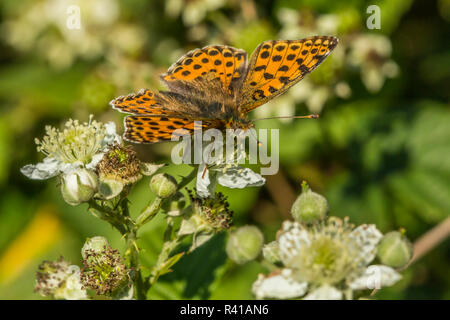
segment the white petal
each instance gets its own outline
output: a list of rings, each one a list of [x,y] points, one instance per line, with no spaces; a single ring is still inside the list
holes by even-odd
[[[359,253],[361,260],[362,265],[366,266],[375,258],[376,254],[376,248],[379,242],[383,236],[381,232],[377,229],[375,225],[361,225],[356,228],[351,232],[350,236],[355,239],[357,243],[360,248]]]
[[[102,159],[104,155],[104,153],[98,153],[93,156],[92,157],[91,162],[86,165],[86,168],[94,170],[97,166],[98,164]]]
[[[140,170],[142,174],[146,176],[150,176],[154,174],[160,168],[165,166],[165,164],[156,164],[144,162],[141,162],[140,166]]]
[[[365,270],[363,275],[353,280],[349,283],[349,287],[354,290],[375,289],[379,289],[383,287],[390,286],[394,284],[401,279],[401,275],[396,271],[392,268],[387,266],[381,265],[371,265]]]
[[[87,295],[86,290],[84,290],[80,280],[80,271],[79,267],[75,265],[71,265],[67,270],[68,276],[65,281],[63,286],[57,289],[55,293],[55,299],[78,300],[84,300],[88,298]]]
[[[224,172],[217,172],[218,177],[217,179],[218,183],[225,187],[234,188],[238,188],[240,189],[251,186],[261,186],[265,184],[265,179],[261,175],[254,172],[248,168],[243,168],[239,166],[235,166],[228,169]]]
[[[284,299],[295,298],[304,295],[307,289],[307,282],[298,282],[290,277],[292,272],[288,269],[283,269],[280,274],[266,276],[262,274],[259,274],[258,279],[254,283],[252,289],[253,293],[257,299],[271,298]]]
[[[114,122],[111,121],[107,123],[106,122],[105,127],[106,135],[103,140],[102,142],[102,146],[104,147],[110,144],[113,144],[114,142],[120,144],[122,140],[120,136],[116,134],[116,126]]]
[[[22,173],[27,177],[31,179],[38,180],[43,180],[51,178],[58,175],[61,171],[62,163],[58,160],[50,157],[46,157],[42,162],[35,164],[29,164],[25,166],[20,169]]]
[[[280,257],[285,265],[288,265],[290,261],[298,255],[298,253],[302,246],[308,246],[310,243],[309,235],[307,231],[300,223],[287,221],[283,223],[282,229],[283,231],[278,240]]]
[[[343,295],[341,291],[338,290],[334,287],[327,285],[322,285],[322,286],[314,290],[304,297],[303,300],[342,300]]]
[[[216,174],[215,172],[211,172],[207,169],[206,164],[200,164],[198,170],[196,182],[196,187],[197,193],[200,197],[205,198],[209,197],[215,193],[216,181]]]

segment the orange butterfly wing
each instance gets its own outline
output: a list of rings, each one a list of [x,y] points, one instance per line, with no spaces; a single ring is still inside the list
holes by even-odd
[[[130,94],[126,96],[122,96],[118,97],[110,102],[110,105],[115,109],[119,111],[124,113],[137,114],[168,114],[172,113],[164,104],[164,103],[158,95],[146,89],[141,89],[138,93],[134,94]]]
[[[302,79],[307,74],[314,70],[331,52],[336,46],[338,42],[337,37],[323,36],[318,36],[299,40],[291,40],[265,41],[258,46],[252,55],[247,74],[240,92],[238,104],[241,111],[245,113],[250,111],[283,93]]]
[[[183,56],[168,69],[167,73],[161,75],[162,80],[168,85],[171,90],[177,91],[178,87],[177,84],[179,81],[188,82],[202,77],[206,77],[209,74],[214,74],[211,78],[220,80],[226,92],[231,92],[240,87],[246,70],[247,62],[247,53],[242,50],[227,46],[217,46],[209,46],[199,49],[194,49]]]
[[[146,144],[164,141],[171,141],[172,135],[180,136],[193,134],[195,130],[213,128],[219,127],[222,123],[218,120],[194,120],[185,118],[165,116],[152,116],[139,115],[135,116],[129,116],[124,119],[125,128],[124,139],[131,142],[138,143],[146,143]]]

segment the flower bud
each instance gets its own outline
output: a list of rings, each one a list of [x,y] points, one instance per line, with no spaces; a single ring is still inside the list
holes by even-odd
[[[404,266],[411,260],[413,253],[413,247],[411,243],[404,234],[398,231],[393,231],[384,235],[379,244],[377,250],[377,255],[381,262],[385,265],[390,266],[395,268],[399,268]]]
[[[321,195],[311,191],[304,182],[303,187],[303,191],[301,195],[297,198],[293,205],[291,209],[291,214],[295,220],[300,222],[307,223],[311,223],[315,221],[324,219],[328,211],[328,204],[326,199]]]
[[[104,199],[108,200],[113,198],[119,195],[122,191],[124,187],[123,183],[119,181],[112,179],[102,179],[99,184],[98,191],[101,197]]]
[[[97,189],[98,185],[98,178],[96,174],[92,171],[87,169],[78,169],[62,176],[61,187],[61,192],[64,199],[67,203],[73,206],[78,205],[81,203],[89,201],[95,193]]]
[[[174,195],[165,201],[164,201],[162,205],[162,209],[167,215],[172,216],[178,216],[182,215],[183,208],[185,207],[186,201],[185,196],[180,192],[176,192]]]
[[[260,254],[263,244],[264,238],[262,233],[257,227],[253,226],[245,226],[239,228],[230,234],[226,247],[226,251],[229,258],[239,264],[243,264],[256,258]]]
[[[177,183],[175,179],[171,176],[165,173],[161,173],[153,176],[150,182],[150,187],[151,191],[157,195],[159,197],[163,198],[167,198],[173,195],[177,190]]]
[[[88,253],[93,253],[91,252],[98,253],[104,251],[109,245],[109,244],[108,240],[104,237],[100,236],[94,236],[96,237],[88,238],[82,248],[81,252],[83,259],[87,258]]]
[[[274,264],[280,263],[281,261],[279,250],[278,242],[277,241],[273,241],[263,246],[262,250],[264,259]]]

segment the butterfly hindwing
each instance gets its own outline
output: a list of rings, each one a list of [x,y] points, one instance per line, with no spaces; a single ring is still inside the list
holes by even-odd
[[[167,72],[161,76],[162,80],[168,85],[171,90],[176,91],[180,88],[176,85],[181,81],[185,83],[208,75],[212,79],[219,79],[223,86],[225,92],[232,92],[234,88],[240,87],[246,70],[247,60],[247,55],[245,51],[227,46],[209,46],[199,49],[194,49],[183,56],[169,68]]]
[[[172,134],[173,135],[181,136],[194,134],[194,130],[213,128],[219,126],[219,120],[206,120],[200,121],[184,118],[165,116],[152,116],[138,115],[136,116],[127,116],[124,121],[125,125],[125,129],[124,138],[128,141],[136,143],[154,143],[164,141],[171,141]]]
[[[245,113],[263,104],[284,92],[303,78],[314,69],[328,56],[338,43],[338,39],[334,37],[324,36],[317,36],[300,40],[290,40],[268,41],[261,43],[257,48],[252,55],[247,74],[239,94],[239,99],[238,104],[241,111]]]

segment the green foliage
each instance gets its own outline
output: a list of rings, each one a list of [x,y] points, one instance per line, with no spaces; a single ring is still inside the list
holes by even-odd
[[[161,88],[158,78],[179,56],[191,49],[211,44],[229,44],[251,52],[261,41],[283,37],[287,29],[296,30],[292,38],[311,33],[323,33],[316,22],[321,17],[336,17],[335,32],[342,42],[328,60],[297,86],[311,85],[310,95],[321,85],[329,93],[318,120],[266,121],[256,123],[259,128],[280,128],[280,159],[283,184],[273,178],[270,186],[241,190],[218,188],[226,194],[234,213],[233,225],[256,224],[262,229],[268,242],[287,215],[280,207],[293,205],[291,194],[299,195],[301,180],[308,180],[312,189],[326,196],[332,214],[350,217],[353,223],[375,223],[381,231],[405,228],[408,236],[413,241],[450,215],[450,118],[448,89],[450,53],[447,47],[448,15],[435,4],[405,0],[376,2],[381,8],[382,30],[367,30],[365,25],[367,1],[294,0],[247,1],[251,7],[240,6],[241,1],[228,1],[223,6],[206,11],[203,18],[193,25],[187,25],[183,16],[195,3],[206,8],[205,0],[181,1],[180,12],[168,15],[167,1],[108,1],[118,6],[118,15],[101,25],[89,14],[89,0],[80,1],[86,37],[82,43],[94,45],[83,50],[54,23],[30,13],[50,1],[2,1],[0,7],[0,298],[19,299],[37,299],[41,296],[32,293],[37,265],[44,259],[55,260],[61,255],[74,263],[81,260],[80,248],[87,237],[105,236],[113,248],[125,249],[121,235],[107,224],[88,214],[86,204],[72,208],[61,199],[57,181],[39,182],[26,180],[20,173],[19,167],[42,160],[36,154],[34,138],[43,136],[44,124],[61,125],[69,116],[85,121],[92,112],[102,121],[113,120],[121,133],[122,116],[108,106],[108,102],[114,97],[144,88]],[[193,252],[182,256],[169,273],[163,274],[147,296],[152,299],[251,299],[251,284],[263,269],[255,261],[239,266],[226,259],[225,234],[219,234]],[[449,299],[448,240],[407,270],[403,280],[394,287],[381,290],[379,297],[393,299]],[[385,76],[382,88],[373,94],[365,87],[361,72],[374,61],[365,61],[356,66],[349,64],[351,46],[355,38],[374,34],[385,36],[392,44],[392,54],[382,58],[396,62],[400,71],[393,77]],[[137,242],[143,247],[141,257],[146,272],[154,265],[162,246],[166,216],[159,215],[141,229]],[[187,175],[191,167],[170,165],[170,143],[135,147],[141,161],[169,164],[161,170],[177,178]],[[136,218],[149,201],[148,178],[136,183],[131,192],[131,216]],[[308,102],[288,93],[285,97],[295,115],[310,113]],[[278,18],[282,9],[289,9],[299,20],[290,24]],[[351,96],[344,98],[336,94],[337,84],[343,81],[351,88]],[[27,17],[34,17],[36,25],[27,30]],[[269,108],[273,111],[282,103],[276,99]],[[44,234],[53,222],[55,227],[50,235]],[[273,192],[287,187],[280,195]]]

